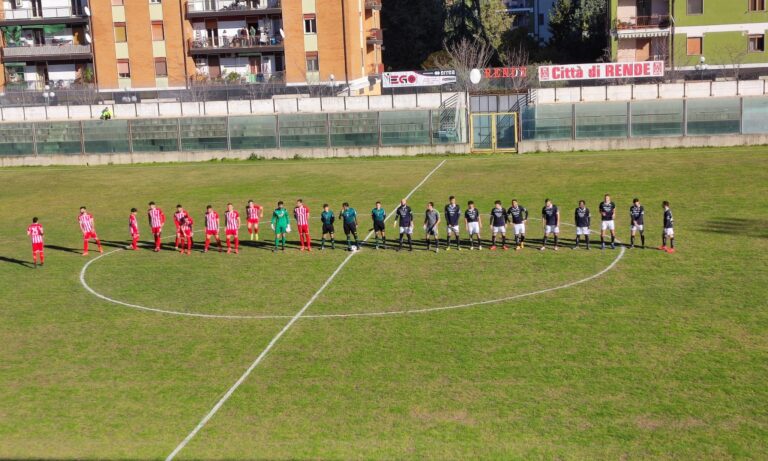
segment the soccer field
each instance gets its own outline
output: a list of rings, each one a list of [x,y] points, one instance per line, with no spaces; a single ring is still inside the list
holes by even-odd
[[[163,459],[174,453],[177,459],[768,459],[768,193],[768,147],[488,156],[224,162],[123,166],[0,169],[0,390],[0,459]],[[155,200],[169,218],[179,202],[193,215],[199,245],[205,205],[212,204],[222,215],[227,202],[233,202],[242,215],[248,198],[264,206],[266,220],[279,199],[289,208],[301,197],[312,211],[311,232],[318,250],[320,205],[327,202],[337,214],[345,200],[359,211],[361,238],[371,229],[369,211],[379,199],[389,213],[408,193],[416,216],[415,251],[343,251],[341,225],[337,220],[337,250],[298,252],[296,231],[289,234],[289,250],[273,253],[272,231],[263,223],[260,242],[250,242],[243,228],[240,255],[195,252],[185,257],[172,251],[173,223],[165,225],[165,250],[153,253],[145,213],[148,201]],[[422,223],[427,200],[442,211],[449,195],[456,195],[463,210],[474,199],[484,218],[483,238],[488,239],[488,213],[497,198],[507,207],[514,197],[530,210],[528,239],[541,239],[540,211],[545,198],[552,198],[562,214],[561,244],[573,245],[573,210],[582,198],[593,213],[592,251],[538,251],[532,242],[522,251],[424,251]],[[629,208],[635,196],[645,205],[647,249],[600,250],[598,205],[606,192],[617,202],[617,239],[629,242]],[[84,257],[76,215],[81,204],[94,214],[105,251]],[[46,266],[33,270],[26,226],[38,215],[46,233]],[[675,218],[676,254],[654,250],[661,244],[662,200],[670,200]],[[128,209],[138,207],[144,250],[126,251]],[[397,236],[390,217],[387,230],[391,244]]]

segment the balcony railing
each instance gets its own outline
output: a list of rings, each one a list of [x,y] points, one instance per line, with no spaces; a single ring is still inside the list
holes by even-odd
[[[382,8],[382,0],[366,0],[365,3],[365,9],[368,10],[375,10],[380,11]]]
[[[233,51],[256,48],[257,49],[270,49],[274,50],[282,48],[282,39],[279,35],[271,36],[264,36],[254,37],[235,37],[231,38],[225,37],[217,37],[201,39],[191,39],[189,42],[189,47],[191,51],[219,50]]]
[[[212,15],[229,16],[238,16],[254,14],[271,14],[279,12],[281,8],[281,0],[188,0],[187,7],[187,12],[188,16],[199,17]]]
[[[671,20],[669,15],[654,15],[652,16],[640,16],[625,18],[619,18],[616,22],[616,29],[620,31],[627,31],[651,28],[664,29],[671,27]]]
[[[16,23],[51,20],[76,19],[85,21],[87,18],[82,7],[63,6],[59,7],[28,8],[14,9],[8,9],[4,11],[0,11],[0,22],[11,23]]]
[[[40,59],[42,58],[64,60],[74,58],[83,58],[91,55],[91,46],[78,44],[66,43],[54,44],[32,45],[3,47],[2,52],[3,58],[7,60],[32,59]]]
[[[381,45],[383,42],[383,33],[381,29],[370,29],[367,36],[366,40],[367,44],[372,45]]]

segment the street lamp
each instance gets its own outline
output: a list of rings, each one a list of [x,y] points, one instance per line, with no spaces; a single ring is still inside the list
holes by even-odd
[[[335,96],[335,78],[334,74],[330,74],[329,76],[331,91],[332,91],[332,95]]]
[[[700,71],[700,80],[703,80],[703,74],[706,69],[707,69],[706,58],[703,56],[701,56],[698,64],[695,65],[695,69]]]

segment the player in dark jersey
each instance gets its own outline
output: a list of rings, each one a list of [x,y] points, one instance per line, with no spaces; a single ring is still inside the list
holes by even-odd
[[[574,250],[579,248],[580,241],[580,237],[583,236],[585,240],[586,248],[588,251],[590,248],[590,243],[589,236],[590,232],[591,216],[590,210],[585,205],[585,201],[580,199],[578,206],[575,210],[574,216],[576,228],[576,238]]]
[[[455,196],[449,196],[449,204],[445,205],[444,212],[447,226],[446,233],[446,250],[450,250],[450,239],[452,233],[455,238],[456,249],[460,251],[460,242],[459,221],[461,217],[461,211],[460,207],[456,202]]]
[[[439,244],[438,227],[441,221],[439,212],[434,207],[434,203],[429,201],[425,214],[424,226],[427,251],[429,251],[431,247],[431,237],[434,237],[435,247],[435,252],[439,252]]]
[[[413,251],[412,242],[413,224],[413,216],[412,209],[407,204],[407,200],[402,198],[400,206],[396,209],[394,226],[399,228],[399,246],[397,250],[399,252],[402,248],[404,236],[407,236],[409,251]]]
[[[383,208],[381,202],[377,201],[374,208],[371,211],[371,215],[373,222],[373,228],[375,240],[375,249],[379,249],[379,239],[381,239],[381,248],[386,249],[386,238],[385,231],[386,227],[385,223],[386,217],[386,212]]]
[[[492,232],[490,250],[496,250],[496,243],[497,235],[501,233],[502,243],[502,247],[505,251],[509,248],[506,244],[506,225],[508,221],[507,211],[504,209],[500,200],[496,200],[493,208],[490,213],[490,224]]]
[[[470,200],[468,203],[468,208],[464,213],[466,227],[469,235],[470,246],[470,250],[474,249],[474,242],[473,237],[475,237],[477,242],[477,249],[480,250],[482,249],[480,234],[482,224],[479,211],[475,206],[474,202]]]
[[[663,205],[664,212],[663,221],[662,246],[658,249],[671,253],[675,253],[674,242],[674,221],[670,207],[670,203],[664,200]],[[669,247],[667,247],[667,239],[669,239]]]
[[[339,217],[342,220],[344,232],[346,236],[348,251],[356,251],[360,249],[357,227],[358,223],[356,210],[350,206],[348,202],[344,202]],[[354,245],[351,244],[350,236],[354,236]]]
[[[520,205],[516,199],[512,199],[511,206],[507,211],[507,214],[513,225],[515,242],[515,249],[520,250],[524,247],[525,235],[525,229],[528,218],[528,210],[524,207]]]
[[[558,250],[560,215],[558,207],[553,204],[551,199],[547,198],[545,201],[545,205],[542,209],[542,218],[544,230],[544,235],[542,241],[543,245],[539,249],[543,251],[546,250],[547,241],[548,235],[552,234],[554,238],[554,251]]]
[[[629,212],[630,216],[631,238],[631,243],[630,248],[635,248],[636,233],[639,232],[641,241],[641,248],[645,249],[644,224],[644,208],[640,203],[639,198],[633,199],[633,204],[630,208]]]
[[[320,250],[324,250],[326,239],[327,235],[331,243],[331,249],[335,249],[335,236],[334,238],[335,231],[334,227],[335,217],[334,212],[330,209],[328,204],[323,204],[323,210],[320,215],[320,219],[322,224],[322,231],[321,246]]]
[[[610,245],[611,249],[615,249],[615,223],[614,218],[616,206],[614,202],[612,202],[610,195],[607,193],[604,197],[604,201],[600,204],[599,209],[601,217],[601,249],[605,249],[605,231],[609,229],[611,237],[611,241]]]

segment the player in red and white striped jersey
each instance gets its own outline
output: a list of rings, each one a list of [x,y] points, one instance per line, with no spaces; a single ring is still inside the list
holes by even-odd
[[[302,198],[296,201],[296,206],[294,209],[294,214],[297,224],[297,230],[298,230],[301,247],[301,251],[305,251],[305,244],[307,250],[311,252],[311,240],[309,232],[309,226],[310,212],[309,208],[304,205]]]
[[[155,202],[149,202],[148,218],[155,243],[155,252],[159,252],[161,247],[161,238],[162,228],[165,222],[165,216],[162,210],[156,206]]]
[[[179,222],[179,231],[181,239],[180,242],[180,253],[184,253],[186,246],[186,254],[190,256],[193,243],[192,235],[193,235],[192,225],[194,224],[193,220],[190,216],[186,215],[182,216]]]
[[[238,231],[241,224],[239,212],[233,209],[233,203],[227,203],[227,210],[225,213],[226,227],[225,236],[226,234],[227,253],[231,254],[231,240],[234,240],[235,250],[235,254],[239,254],[239,240]]]
[[[253,200],[249,200],[246,208],[247,226],[251,241],[252,240],[259,240],[259,222],[262,217],[263,219],[263,208],[261,205],[255,204]]]
[[[43,243],[44,231],[42,225],[38,221],[38,217],[33,217],[32,222],[28,227],[26,231],[32,242],[32,247],[34,267],[37,268],[37,257],[40,256],[40,265],[44,265],[44,241]]]
[[[219,233],[219,217],[218,213],[214,211],[211,205],[206,206],[205,221],[206,234],[205,241],[204,252],[208,252],[211,236],[214,236],[217,242],[220,253],[222,250],[222,245]]]
[[[139,230],[137,218],[136,216],[137,210],[136,208],[131,208],[129,219],[129,232],[131,236],[131,244],[130,249],[134,250],[138,250],[137,244],[139,239]]]
[[[90,239],[94,239],[97,244],[99,253],[103,253],[103,250],[95,229],[95,225],[93,215],[87,212],[86,207],[82,206],[80,209],[80,213],[78,216],[78,222],[83,235],[83,256],[88,255],[89,245]]]
[[[176,208],[176,212],[174,214],[174,221],[176,232],[176,238],[175,245],[176,249],[179,249],[179,245],[182,238],[180,227],[181,219],[190,215],[183,209],[182,205],[178,204]]]

